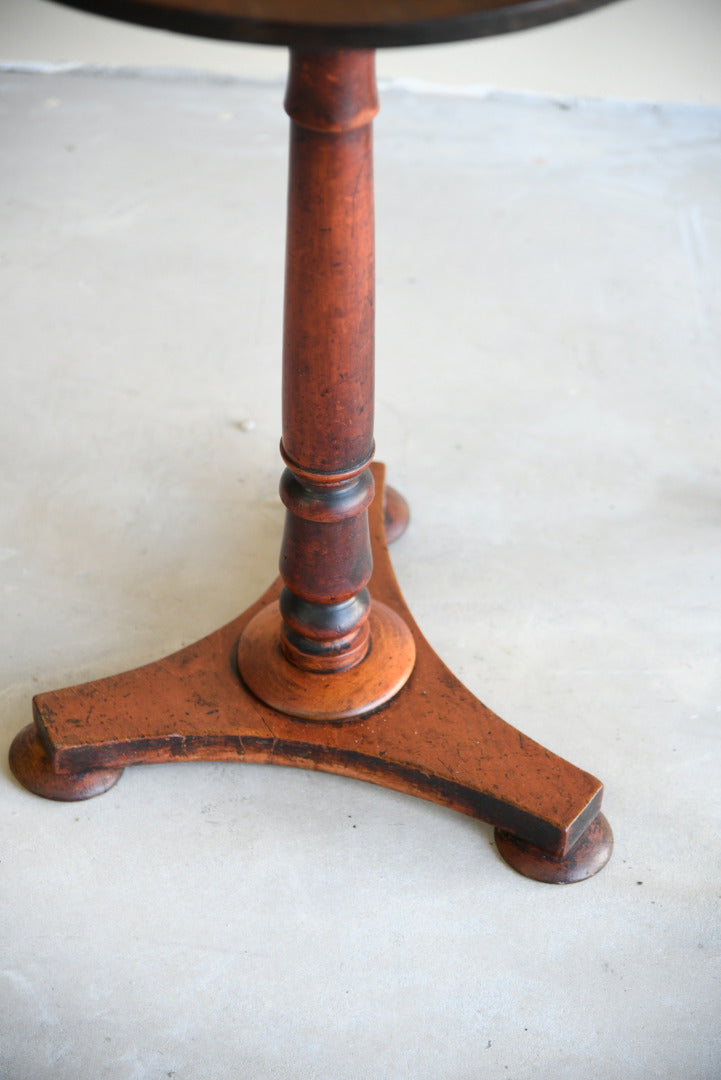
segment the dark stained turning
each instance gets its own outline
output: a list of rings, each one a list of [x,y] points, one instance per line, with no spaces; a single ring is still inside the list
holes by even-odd
[[[516,31],[559,20],[604,6],[614,0],[58,0],[67,6],[137,24],[194,35],[220,39],[312,48],[361,48],[392,47],[469,39]]]

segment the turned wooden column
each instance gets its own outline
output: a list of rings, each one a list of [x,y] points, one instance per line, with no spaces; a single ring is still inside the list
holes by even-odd
[[[378,108],[372,51],[311,54],[292,51],[285,107],[291,119],[283,368],[283,434],[281,452],[288,467],[281,480],[281,495],[287,511],[279,568],[285,585],[281,597],[282,645],[288,659],[307,670],[338,671],[361,662],[368,650],[370,597],[366,588],[372,567],[367,509],[373,497],[373,479],[368,467],[373,455],[374,307],[374,230],[371,122]]]
[[[283,427],[281,453],[286,465],[279,488],[287,515],[279,562],[284,587],[275,610],[252,622],[241,642],[239,661],[243,679],[259,697],[278,708],[310,718],[329,718],[317,705],[298,703],[298,685],[309,688],[300,697],[317,696],[319,680],[304,676],[333,676],[334,694],[343,696],[340,718],[374,709],[400,689],[412,669],[414,649],[410,634],[389,609],[372,604],[367,585],[373,571],[367,511],[375,492],[369,465],[373,457],[374,357],[374,292],[375,288],[372,121],[378,109],[374,52],[363,50],[312,52],[293,49],[285,105],[291,119],[286,262],[283,370]],[[393,648],[382,672],[379,652],[371,661],[374,640],[385,639],[389,627],[406,642],[402,649]],[[353,680],[374,685],[352,691],[357,702],[348,713],[347,680],[338,676],[360,667]],[[256,633],[272,659],[251,648]],[[276,638],[284,661],[279,662]],[[384,686],[379,699],[378,678]]]

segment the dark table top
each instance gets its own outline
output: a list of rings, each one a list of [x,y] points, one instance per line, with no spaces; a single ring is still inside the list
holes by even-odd
[[[552,22],[602,6],[613,0],[59,0],[69,6],[125,21],[199,36],[269,44],[305,46],[312,48],[345,47],[368,48],[444,42],[498,34]]]

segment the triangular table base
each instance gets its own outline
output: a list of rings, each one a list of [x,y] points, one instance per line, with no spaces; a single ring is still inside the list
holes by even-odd
[[[546,881],[577,881],[596,873],[610,857],[613,838],[601,813],[602,783],[518,732],[477,700],[442,663],[420,633],[402,597],[387,552],[383,510],[383,466],[374,465],[377,494],[370,515],[374,565],[370,595],[402,616],[414,635],[417,659],[411,677],[399,694],[379,711],[352,721],[323,723],[294,719],[263,704],[245,687],[238,673],[236,658],[239,637],[250,619],[279,596],[281,584],[277,580],[256,603],[228,625],[171,656],[129,672],[35,697],[34,722],[16,737],[10,755],[13,773],[28,789],[47,798],[71,801],[103,793],[116,782],[125,766],[149,763],[207,760],[281,764],[338,773],[429,799],[497,826],[498,847],[504,858],[524,875]]]

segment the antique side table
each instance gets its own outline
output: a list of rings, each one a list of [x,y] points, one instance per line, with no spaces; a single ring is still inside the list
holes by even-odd
[[[9,752],[13,773],[29,790],[53,800],[80,800],[108,791],[128,764],[206,759],[275,763],[336,772],[431,799],[495,825],[498,850],[520,873],[547,882],[579,881],[602,869],[612,852],[612,834],[601,811],[602,785],[598,780],[525,737],[476,700],[434,654],[412,619],[393,575],[385,543],[403,532],[409,512],[401,496],[384,485],[384,469],[373,462],[374,349],[374,222],[372,172],[372,120],[377,110],[374,60],[376,47],[447,41],[511,31],[586,11],[607,0],[275,0],[66,0],[72,6],[146,25],[211,37],[285,45],[291,49],[286,109],[291,119],[283,362],[282,495],[286,510],[279,579],[251,608],[219,631],[167,658],[130,672],[35,697],[34,722],[17,735]]]

